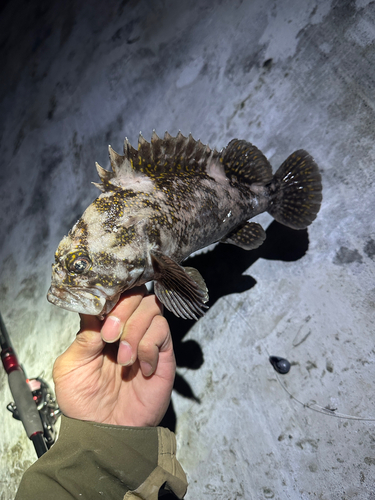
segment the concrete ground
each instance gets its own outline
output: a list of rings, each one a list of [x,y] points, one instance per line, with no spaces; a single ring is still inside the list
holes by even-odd
[[[367,0],[271,0],[125,1],[59,2],[11,0],[0,11],[1,96],[0,241],[0,308],[19,356],[29,376],[42,375],[50,383],[53,360],[70,344],[78,328],[78,315],[57,308],[46,301],[51,265],[58,242],[98,193],[89,181],[96,181],[95,161],[108,168],[107,144],[120,152],[125,135],[135,145],[140,129],[148,140],[154,128],[159,134],[183,132],[221,150],[234,136],[256,143],[276,169],[291,152],[302,147],[313,155],[323,174],[324,200],[318,217],[306,232],[286,230],[266,215],[259,218],[269,234],[265,245],[252,253],[224,244],[191,259],[209,284],[211,300],[207,314],[195,324],[170,318],[179,366],[168,423],[176,429],[179,458],[189,477],[188,499],[375,500],[375,353],[374,346],[375,264],[374,184],[375,174],[375,3]],[[11,397],[3,369],[0,374],[1,397],[0,500],[12,499],[24,470],[35,460],[34,451],[21,426],[5,408]],[[277,375],[268,360],[269,355],[285,356],[293,365],[287,375]]]

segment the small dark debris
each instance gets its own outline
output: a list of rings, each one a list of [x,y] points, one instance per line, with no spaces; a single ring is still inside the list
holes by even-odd
[[[138,36],[136,37],[127,39],[126,43],[128,44],[132,44],[140,40],[140,36]]]
[[[336,409],[338,408],[333,408],[329,406],[327,406],[323,408],[325,409],[325,410],[333,413],[338,410]]]
[[[364,251],[369,258],[374,259],[375,257],[375,241],[372,239],[370,239],[366,244],[364,248]]]
[[[274,59],[270,58],[265,61],[264,60],[263,67],[263,68],[267,68],[268,69],[272,66],[273,60]]]
[[[306,369],[309,371],[314,368],[317,369],[317,365],[313,362],[309,360],[308,360],[306,364]]]
[[[52,120],[57,106],[57,100],[55,96],[53,94],[50,99],[49,104],[48,115],[47,113],[48,120]]]
[[[353,262],[362,263],[362,257],[361,255],[356,249],[352,250],[344,246],[342,246],[337,252],[333,260],[333,263],[337,265],[343,265],[353,263]]]
[[[290,371],[291,365],[289,361],[284,358],[283,358],[276,356],[271,356],[270,355],[269,360],[275,370],[276,371],[281,374],[286,374]]]
[[[326,365],[326,370],[331,373],[333,373],[334,369],[333,364],[330,360],[327,360]]]

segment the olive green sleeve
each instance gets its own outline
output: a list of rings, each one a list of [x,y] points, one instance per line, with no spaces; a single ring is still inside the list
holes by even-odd
[[[60,435],[54,446],[26,471],[23,477],[16,496],[16,500],[34,500],[40,498],[52,498],[56,500],[110,499],[127,500],[140,499],[157,500],[159,490],[162,485],[175,493],[178,498],[183,498],[187,488],[186,476],[176,457],[176,442],[174,434],[167,429],[160,427],[122,427],[72,419],[62,416]]]

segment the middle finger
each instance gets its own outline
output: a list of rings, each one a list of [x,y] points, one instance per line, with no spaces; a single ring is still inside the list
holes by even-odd
[[[141,340],[144,336],[149,328],[155,316],[162,315],[162,306],[154,294],[143,298],[139,305],[127,321],[124,327],[120,340],[117,360],[120,365],[127,366],[135,362],[137,358],[138,346]]]

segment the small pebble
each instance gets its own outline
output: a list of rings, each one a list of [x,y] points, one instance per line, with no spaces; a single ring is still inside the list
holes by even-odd
[[[291,367],[290,363],[287,359],[276,356],[271,356],[270,355],[269,360],[275,370],[276,371],[281,374],[287,374],[289,371]]]

